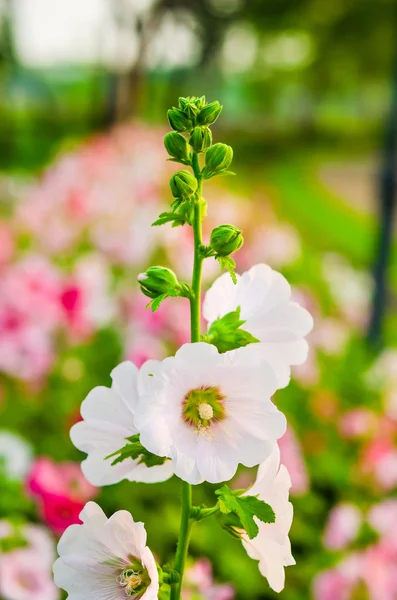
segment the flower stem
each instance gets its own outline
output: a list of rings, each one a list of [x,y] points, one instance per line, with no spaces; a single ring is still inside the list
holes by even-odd
[[[200,341],[201,329],[200,325],[201,321],[201,290],[202,268],[203,256],[201,255],[200,248],[202,244],[202,206],[201,202],[202,186],[202,178],[197,154],[193,152],[192,162],[192,166],[198,185],[194,201],[194,218],[193,222],[194,244],[194,259],[192,283],[192,296],[190,300],[191,324],[191,342],[196,342]],[[175,569],[179,574],[180,578],[179,581],[172,585],[171,591],[170,600],[180,600],[182,587],[185,564],[188,552],[189,541],[191,528],[193,522],[191,518],[192,500],[192,486],[186,482],[182,482],[182,502],[180,530],[175,561]]]

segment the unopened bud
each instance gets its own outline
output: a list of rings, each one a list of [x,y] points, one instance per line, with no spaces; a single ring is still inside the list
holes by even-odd
[[[164,141],[164,145],[169,155],[178,160],[182,162],[190,162],[190,150],[189,145],[185,137],[181,133],[175,132],[170,132],[165,136]]]
[[[226,172],[232,162],[233,156],[233,149],[228,145],[221,143],[217,143],[210,147],[206,153],[205,167],[203,171],[203,176],[208,179],[218,174]]]
[[[238,250],[243,245],[244,239],[241,230],[230,224],[225,224],[215,228],[212,232],[210,238],[210,245],[217,255],[224,256],[228,256]]]
[[[209,125],[215,122],[221,112],[223,108],[217,100],[203,107],[197,117],[197,123],[200,125]]]
[[[184,112],[184,111],[174,107],[167,112],[168,119],[171,127],[176,131],[181,132],[190,131],[192,128],[192,122]]]
[[[200,111],[205,105],[205,96],[199,97],[190,96],[185,98],[180,96],[179,101],[179,108],[186,114],[188,118],[193,119],[198,115]]]
[[[170,180],[170,185],[172,193],[175,198],[179,198],[186,199],[193,195],[196,192],[198,185],[196,178],[189,172],[185,170],[181,170],[174,174]]]
[[[180,284],[174,272],[166,267],[156,266],[148,268],[146,272],[139,274],[137,278],[143,293],[150,298],[154,299],[172,290],[176,290],[180,288]]]
[[[212,133],[208,127],[195,127],[191,133],[189,143],[192,147],[196,153],[205,152],[211,147],[212,141]]]

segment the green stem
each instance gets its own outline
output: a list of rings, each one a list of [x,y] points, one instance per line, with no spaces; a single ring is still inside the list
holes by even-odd
[[[202,219],[201,208],[202,178],[197,154],[193,152],[192,163],[192,167],[198,183],[198,186],[194,202],[194,220],[193,224],[194,240],[194,259],[192,283],[192,296],[190,300],[191,318],[191,342],[196,342],[200,341],[201,303],[201,290],[202,268],[203,257],[200,252],[200,247],[202,243]],[[185,564],[187,556],[192,522],[190,517],[192,505],[192,486],[186,482],[182,482],[182,502],[180,530],[175,561],[175,569],[179,574],[180,580],[171,586],[171,591],[170,600],[180,600]]]

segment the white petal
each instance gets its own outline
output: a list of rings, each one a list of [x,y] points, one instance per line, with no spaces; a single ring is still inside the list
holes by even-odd
[[[111,375],[113,381],[112,386],[125,403],[130,409],[134,414],[138,400],[137,386],[138,372],[137,368],[131,361],[125,361],[112,370]]]

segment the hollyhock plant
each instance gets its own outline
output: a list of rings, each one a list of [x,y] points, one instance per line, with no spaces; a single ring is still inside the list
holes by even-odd
[[[81,413],[83,420],[75,424],[71,430],[71,438],[75,446],[89,456],[82,462],[82,469],[85,476],[93,485],[100,486],[114,484],[124,479],[149,483],[163,481],[173,475],[170,461],[157,461],[161,463],[149,467],[139,458],[126,460],[113,465],[111,460],[107,459],[124,445],[127,439],[137,435],[138,431],[135,421],[135,414],[138,404],[138,392],[137,385],[138,371],[133,363],[126,361],[114,369],[111,374],[113,382],[111,388],[103,387],[98,387],[92,390],[82,404]]]
[[[156,563],[150,550],[146,545],[146,532],[143,523],[135,522],[128,511],[118,511],[108,519],[97,504],[89,502],[80,514],[82,524],[71,526],[63,535],[58,545],[59,558],[54,564],[53,568],[56,585],[66,590],[70,600],[87,600],[105,597],[109,600],[122,600],[125,596],[145,600],[158,600],[159,578]]]
[[[291,289],[287,281],[281,274],[274,271],[267,265],[259,264],[252,268],[241,276],[237,276],[237,281],[235,285],[226,273],[216,280],[206,295],[203,308],[203,314],[210,326],[218,319],[239,308],[241,317],[245,322],[244,328],[256,338],[260,343],[258,350],[274,368],[282,385],[287,386],[290,375],[290,366],[300,364],[306,360],[308,346],[304,338],[312,329],[312,319],[309,313],[297,304],[291,301]]]
[[[291,289],[285,277],[261,263],[239,277],[232,255],[244,245],[243,231],[229,222],[216,226],[204,240],[202,226],[207,207],[201,191],[204,181],[229,173],[234,150],[225,143],[212,143],[211,127],[223,109],[218,102],[207,103],[204,97],[179,98],[179,104],[167,112],[172,131],[165,136],[164,145],[172,160],[184,166],[170,178],[171,206],[152,223],[155,228],[168,224],[182,229],[183,244],[177,252],[183,263],[192,254],[193,268],[191,284],[181,280],[169,267],[153,265],[136,278],[152,312],[178,302],[191,309],[174,309],[170,330],[182,344],[175,354],[160,361],[149,359],[138,368],[132,362],[124,362],[112,371],[112,388],[98,387],[92,390],[81,406],[82,421],[72,426],[72,442],[88,455],[82,466],[88,480],[98,486],[122,481],[163,482],[174,474],[180,479],[182,501],[179,537],[174,562],[159,566],[147,546],[143,523],[135,523],[129,513],[120,510],[108,520],[96,504],[89,502],[79,516],[84,524],[71,526],[61,538],[54,570],[56,584],[68,592],[70,600],[137,598],[153,600],[160,594],[170,600],[181,600],[192,526],[216,515],[217,523],[234,538],[240,538],[250,557],[259,561],[259,570],[276,592],[284,589],[284,567],[294,564],[288,535],[294,511],[288,498],[291,482],[287,469],[281,464],[277,442],[286,432],[286,418],[273,401],[274,392],[288,384],[291,365],[304,362],[308,348],[305,338],[313,326],[309,312],[291,300]],[[145,233],[141,226],[148,213],[144,209],[138,230],[130,236],[133,206],[118,211],[102,192],[110,182],[98,176],[98,185],[90,192],[103,211],[98,242],[112,260],[124,258],[129,264]],[[226,483],[234,476],[239,464],[251,467],[261,464],[256,482],[251,489],[233,491]],[[202,281],[205,263],[225,271],[206,294],[203,314],[209,325],[207,333],[201,334]],[[142,171],[140,191],[151,209],[153,167],[140,153],[135,167]],[[193,505],[193,487],[205,482],[222,485],[214,490],[214,506]],[[158,337],[163,328],[162,319],[142,319],[135,331],[137,339]],[[210,586],[198,590],[208,600],[231,598],[233,593],[229,586]],[[190,320],[190,341],[185,343],[186,321]],[[151,348],[147,343],[138,361]],[[188,242],[194,247],[192,253],[185,248]],[[116,236],[110,233],[115,222]]]

